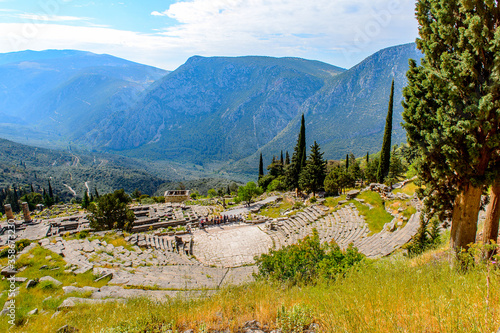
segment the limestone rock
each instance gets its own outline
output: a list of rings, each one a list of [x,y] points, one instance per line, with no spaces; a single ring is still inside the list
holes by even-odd
[[[54,285],[58,286],[62,285],[62,282],[61,282],[50,276],[45,276],[41,278],[40,277],[39,282],[48,281],[52,282]]]

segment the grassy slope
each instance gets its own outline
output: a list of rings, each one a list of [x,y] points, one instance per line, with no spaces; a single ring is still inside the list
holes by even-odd
[[[108,304],[97,306],[82,305],[71,311],[66,311],[51,319],[54,306],[44,307],[47,312],[31,317],[25,326],[14,328],[12,332],[52,332],[66,324],[91,332],[160,332],[159,328],[175,327],[180,330],[191,328],[200,333],[205,328],[219,329],[228,328],[232,331],[248,320],[255,319],[271,327],[276,327],[277,313],[282,306],[288,309],[297,304],[309,309],[313,321],[320,324],[323,332],[493,332],[500,326],[500,273],[498,269],[487,270],[479,269],[463,274],[453,271],[444,259],[444,251],[439,251],[411,260],[403,258],[389,258],[365,263],[357,270],[337,282],[321,283],[314,286],[284,288],[265,281],[221,290],[214,297],[191,301],[176,299],[161,304],[142,299],[131,301],[125,304]],[[6,319],[0,322],[0,331],[7,331]],[[489,291],[486,280],[489,273]]]

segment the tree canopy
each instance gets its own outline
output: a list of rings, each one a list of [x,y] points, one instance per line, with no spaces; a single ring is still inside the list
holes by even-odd
[[[419,0],[416,9],[420,37],[417,41],[417,47],[426,55],[419,66],[415,61],[410,61],[410,67],[407,73],[408,85],[404,91],[404,109],[403,117],[409,144],[418,151],[416,160],[419,177],[425,185],[422,195],[427,197],[425,201],[427,215],[437,215],[442,218],[452,217],[451,244],[457,251],[475,241],[480,202],[484,187],[498,177],[499,169],[494,167],[499,158],[500,133],[499,124],[500,95],[498,70],[500,62],[500,44],[498,40],[498,27],[500,19],[500,9],[497,1]]]

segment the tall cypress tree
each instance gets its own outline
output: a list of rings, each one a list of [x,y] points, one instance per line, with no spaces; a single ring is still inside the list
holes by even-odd
[[[53,192],[51,185],[50,178],[48,181],[48,194],[51,199],[55,198],[54,197]]]
[[[368,166],[369,162],[369,152],[367,152],[366,155],[366,163]]]
[[[393,120],[393,109],[394,87],[394,79],[392,80],[391,89],[389,103],[388,111],[386,119],[386,123],[385,127],[382,147],[381,151],[380,162],[377,172],[377,182],[382,183],[389,173],[391,149],[392,124]]]
[[[405,103],[403,116],[408,142],[417,152],[418,175],[424,186],[422,195],[425,199],[426,219],[436,214],[440,220],[452,217],[450,244],[453,249],[460,251],[476,241],[477,221],[483,189],[500,177],[500,137],[500,116],[498,109],[500,98],[498,71],[500,48],[498,41],[498,23],[500,19],[500,3],[496,1],[462,1],[456,0],[440,1],[418,0],[416,10],[420,37],[417,41],[417,46],[425,55],[419,66],[415,61],[411,61],[407,74],[408,84],[404,91]]]
[[[98,198],[99,198],[99,194],[97,189],[95,186],[95,197]]]
[[[82,203],[82,208],[87,209],[89,205],[91,200],[90,200],[87,190],[86,191],[85,189],[83,198]]]
[[[303,114],[301,120],[301,125],[298,137],[296,146],[294,148],[294,152],[292,156],[291,164],[287,171],[287,183],[289,188],[292,189],[299,188],[299,177],[302,169],[305,164],[306,156],[305,154],[306,152],[305,144],[306,140],[305,135],[305,120]]]
[[[280,161],[281,165],[284,165],[284,162],[283,151],[281,151]]]
[[[306,163],[306,138],[305,125],[305,121],[304,114],[302,114],[301,122],[301,126],[299,136],[299,140],[300,156],[299,161],[301,162],[300,167],[301,170],[305,165]],[[299,172],[300,174],[300,169]]]
[[[286,151],[285,160],[285,165],[289,165],[290,163],[290,157],[288,151]]]
[[[262,153],[260,153],[259,167],[259,171],[258,178],[260,179],[264,174],[264,169]]]
[[[346,172],[349,168],[349,156],[350,155],[346,154]]]

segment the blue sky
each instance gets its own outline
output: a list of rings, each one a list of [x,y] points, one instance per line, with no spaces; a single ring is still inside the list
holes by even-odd
[[[379,49],[395,45],[414,41],[417,36],[417,25],[414,15],[414,0],[177,0],[144,0],[140,1],[120,0],[0,0],[0,52],[52,49],[76,49],[109,54],[166,69],[174,70],[192,55],[220,56],[262,55],[279,57],[290,56],[318,60],[342,67],[349,68]]]

